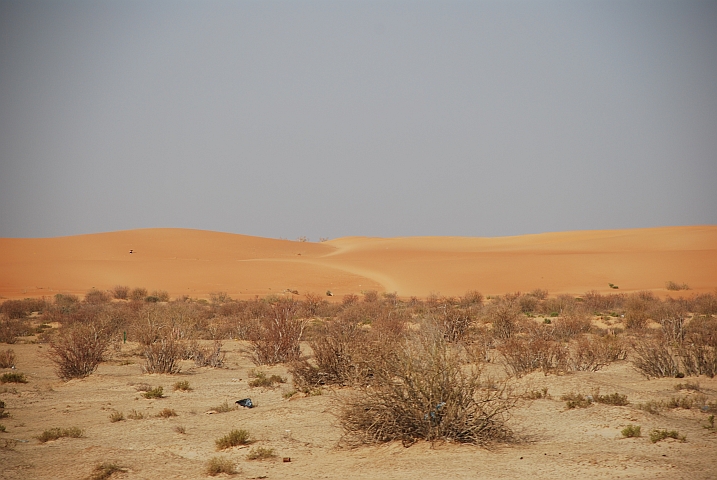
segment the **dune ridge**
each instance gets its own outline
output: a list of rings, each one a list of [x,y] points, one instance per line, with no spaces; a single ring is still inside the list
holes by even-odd
[[[692,288],[687,293],[712,292],[717,286],[717,226],[691,226],[641,229],[582,231],[535,234],[510,237],[400,237],[394,238],[344,237],[320,243],[281,240],[218,232],[184,229],[145,229],[51,238],[27,239],[1,238],[0,246],[0,297],[18,298],[66,293],[82,294],[93,288],[108,289],[118,284],[166,290],[173,296],[207,297],[211,292],[226,292],[235,299],[284,293],[286,289],[323,294],[330,289],[337,299],[346,294],[370,290],[396,292],[400,297],[426,296],[432,293],[455,296],[474,289],[488,295],[542,288],[555,295],[560,293],[652,291],[661,296],[677,294],[666,290],[666,281],[686,283]],[[609,282],[619,286],[618,290],[610,289]]]

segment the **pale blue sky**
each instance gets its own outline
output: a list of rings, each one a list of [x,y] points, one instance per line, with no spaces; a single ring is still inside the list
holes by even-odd
[[[304,2],[152,1],[0,1],[0,237],[45,237],[149,227],[197,228],[271,237],[409,236],[420,235],[500,236],[550,231],[717,224],[717,2],[671,1]]]

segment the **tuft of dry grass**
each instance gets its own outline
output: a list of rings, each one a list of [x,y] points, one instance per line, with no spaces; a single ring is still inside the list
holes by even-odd
[[[138,420],[143,419],[145,418],[144,414],[133,409],[130,412],[127,416],[127,418],[134,420]]]
[[[211,476],[215,476],[223,473],[227,474],[232,475],[237,473],[234,462],[229,459],[221,457],[212,457],[207,463],[206,473]]]
[[[115,410],[110,415],[110,421],[113,423],[125,420],[123,413]]]
[[[235,404],[231,405],[230,406],[226,400],[223,403],[210,409],[218,413],[226,413],[228,412],[237,410],[239,407]]]
[[[616,406],[625,406],[629,404],[629,402],[626,395],[617,393],[618,392],[607,395],[600,395],[596,392],[593,396],[594,402],[598,403]]]
[[[236,446],[243,445],[247,445],[253,443],[251,439],[248,431],[243,429],[234,429],[228,434],[214,441],[218,450],[221,450],[230,448]]]
[[[186,381],[180,381],[175,383],[173,387],[174,391],[191,391],[192,389],[190,386],[189,382],[185,380]]]
[[[178,415],[174,409],[166,408],[162,409],[157,415],[157,417],[162,418],[169,418],[178,416]]]
[[[278,384],[282,383],[286,383],[286,379],[278,375],[272,375],[268,377],[266,373],[262,371],[253,371],[249,374],[254,379],[248,382],[250,387],[266,387],[271,388]]]
[[[54,428],[46,430],[40,435],[36,437],[41,443],[66,437],[71,438],[79,438],[83,436],[84,432],[80,429],[76,427],[71,427],[69,428]]]
[[[186,434],[186,428],[183,426],[175,426],[174,429],[175,432],[181,434]]]
[[[11,349],[7,349],[0,352],[0,368],[13,368],[16,364],[16,357],[14,351]]]
[[[256,448],[251,449],[247,456],[247,460],[263,460],[278,457],[273,448],[258,447],[254,447]]]
[[[592,404],[593,400],[592,396],[588,396],[570,392],[572,393],[566,394],[561,396],[561,400],[565,401],[567,409],[582,408],[587,408]]]
[[[88,478],[88,480],[106,480],[113,476],[115,473],[122,472],[127,472],[128,469],[119,465],[115,463],[106,462],[96,466],[93,470],[92,474]]]

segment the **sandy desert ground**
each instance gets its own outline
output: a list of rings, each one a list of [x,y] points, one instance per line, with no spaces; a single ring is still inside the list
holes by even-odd
[[[329,289],[337,296],[369,290],[396,292],[402,299],[412,296],[425,297],[432,293],[456,297],[470,290],[480,290],[485,296],[542,288],[554,295],[562,293],[581,294],[588,291],[608,292],[610,283],[618,286],[620,292],[650,290],[661,296],[666,295],[665,282],[672,281],[689,284],[692,293],[711,292],[717,287],[717,225],[627,230],[567,232],[495,238],[436,237],[380,238],[350,237],[319,243],[278,240],[213,232],[177,229],[149,229],[45,239],[0,239],[0,298],[18,298],[54,295],[61,292],[83,295],[90,289],[109,289],[118,284],[165,290],[172,296],[207,297],[210,292],[226,292],[233,298],[249,298],[280,293],[288,289],[322,294]]]
[[[0,384],[0,398],[10,416],[0,419],[0,479],[91,478],[93,466],[111,461],[125,468],[111,479],[206,478],[206,461],[215,455],[233,460],[240,472],[230,478],[486,478],[552,478],[717,479],[717,430],[708,427],[708,414],[698,408],[666,408],[654,414],[637,407],[643,402],[699,397],[701,403],[717,404],[717,378],[701,377],[645,379],[629,361],[618,361],[598,371],[545,375],[538,371],[515,380],[517,389],[535,392],[547,387],[548,398],[521,401],[508,420],[516,439],[484,447],[446,443],[417,443],[407,449],[399,443],[349,448],[341,443],[342,431],[335,416],[337,401],[347,389],[324,388],[321,395],[284,395],[293,389],[286,365],[257,367],[252,361],[248,341],[224,340],[227,356],[224,368],[199,367],[185,360],[178,375],[144,374],[137,343],[121,343],[90,377],[61,381],[45,354],[49,346],[30,335],[12,345],[0,344],[0,351],[11,347],[17,356],[16,370],[0,369],[0,373],[23,372],[29,382]],[[235,299],[274,294],[303,298],[305,293],[333,291],[332,301],[361,291],[397,292],[400,298],[438,293],[449,296],[477,289],[487,296],[543,288],[553,295],[564,293],[577,295],[593,290],[605,293],[651,291],[660,297],[714,292],[717,285],[717,226],[557,233],[504,238],[343,238],[320,243],[285,241],[194,230],[154,229],[47,239],[0,239],[0,296],[8,299],[72,293],[82,296],[91,289],[110,289],[117,284],[167,290],[172,297],[207,298],[211,292],[226,292]],[[560,396],[573,392],[589,394],[597,389],[604,394],[616,392],[627,395],[629,406],[595,405],[570,410]],[[217,452],[214,441],[236,428],[249,430],[256,442],[249,447],[237,447]],[[40,443],[35,437],[52,427],[80,427],[84,436]],[[253,369],[286,377],[289,381],[274,388],[248,386]],[[229,404],[248,396],[260,406],[208,414],[226,400]],[[669,439],[653,444],[648,437],[652,429],[677,430],[687,441]],[[247,460],[248,450],[258,446],[275,449],[277,459]],[[138,389],[144,384],[164,387],[165,399],[145,399]],[[642,437],[624,439],[620,431],[629,424],[641,425]],[[689,284],[691,291],[671,292],[664,288],[666,280]],[[173,384],[188,380],[191,391],[173,391]],[[485,367],[499,377],[504,371],[499,362]],[[174,409],[176,417],[158,418],[164,408]],[[112,412],[123,412],[124,421],[110,422]],[[142,419],[127,418],[132,410],[144,414]],[[676,388],[690,382],[700,390]]]

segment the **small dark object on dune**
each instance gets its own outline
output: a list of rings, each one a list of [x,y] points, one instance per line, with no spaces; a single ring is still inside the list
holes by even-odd
[[[251,400],[252,399],[247,398],[236,401],[235,403],[243,407],[249,408],[253,408],[254,406]]]

